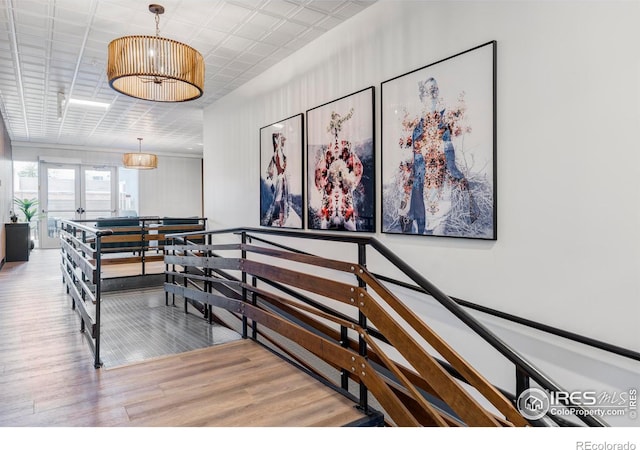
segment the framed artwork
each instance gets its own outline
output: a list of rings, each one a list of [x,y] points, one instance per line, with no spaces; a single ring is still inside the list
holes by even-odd
[[[389,233],[469,238],[493,240],[497,239],[496,198],[496,42],[492,41],[381,83],[382,153],[382,232]]]
[[[372,86],[307,111],[307,185],[308,228],[318,230],[326,230],[375,232],[376,224],[375,209],[374,100],[374,87]]]
[[[260,129],[260,226],[300,229],[304,228],[303,199],[304,195],[303,188],[303,114],[296,115],[264,127]]]

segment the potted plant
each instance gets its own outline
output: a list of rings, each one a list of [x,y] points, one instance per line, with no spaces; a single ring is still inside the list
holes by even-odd
[[[38,202],[37,198],[25,199],[16,198],[14,198],[14,202],[19,210],[23,213],[26,222],[30,224],[31,229],[31,219],[37,215],[37,208]],[[35,245],[33,239],[31,239],[30,249],[33,249]]]

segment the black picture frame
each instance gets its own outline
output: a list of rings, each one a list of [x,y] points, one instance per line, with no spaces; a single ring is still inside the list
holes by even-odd
[[[303,113],[295,115],[260,128],[260,225],[268,227],[299,229],[304,229],[304,185],[303,172],[304,120]]]
[[[385,81],[381,83],[381,225],[382,233],[449,237],[497,240],[496,92],[497,41],[491,41]]]
[[[306,111],[307,141],[307,215],[309,229],[354,232],[376,232],[376,195],[375,180],[376,176],[375,151],[375,87],[371,86]]]

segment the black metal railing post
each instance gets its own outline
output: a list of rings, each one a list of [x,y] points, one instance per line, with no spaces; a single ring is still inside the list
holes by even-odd
[[[204,292],[211,294],[212,292],[212,283],[210,279],[212,276],[212,268],[205,268],[205,274],[206,280],[204,284]],[[213,306],[206,303],[204,305],[204,315],[210,325],[213,321]],[[205,244],[209,246],[205,254],[206,254],[207,258],[211,258],[213,256],[213,252],[211,251],[212,239],[212,235],[209,234],[204,242]]]
[[[166,256],[168,255],[168,251],[166,247],[167,247],[168,241],[165,240],[165,245],[162,250],[163,254],[163,258],[165,269],[165,284],[169,284],[169,264],[165,261],[167,260]],[[168,306],[168,301],[169,295],[168,290],[165,289],[165,306]]]
[[[172,265],[172,274],[173,272],[172,279],[172,284],[176,284],[176,274],[175,276],[176,270],[176,265],[174,262]],[[175,293],[172,293],[172,306],[175,306]],[[171,243],[171,245],[176,245],[176,238],[172,238]],[[172,251],[172,255],[176,257],[176,251],[174,248]]]
[[[359,406],[366,414],[368,411],[368,390],[363,382],[360,382]],[[358,264],[362,267],[366,267],[366,244],[362,243],[358,243]],[[367,344],[363,336],[359,335],[358,339],[359,343],[359,355],[367,358]],[[360,309],[358,311],[358,317],[359,325],[362,330],[366,330],[367,326],[367,319]],[[366,290],[366,284],[359,275],[358,277],[358,286],[362,289]],[[363,370],[361,375],[364,375]]]
[[[147,227],[147,221],[143,218],[142,221],[138,223],[141,228],[141,245],[140,249],[141,267],[141,272],[143,276],[146,275],[146,246],[148,230]]]
[[[190,266],[187,265],[183,267],[183,274],[184,272],[183,283],[183,284],[186,289],[188,286],[189,281],[188,277],[189,269]],[[182,238],[182,244],[185,245],[185,249],[183,253],[183,255],[187,256],[189,252],[190,251],[186,249],[188,244],[188,243],[187,239]],[[188,311],[188,299],[185,295],[184,300],[184,313],[186,314]],[[193,271],[195,272],[195,268]]]
[[[520,367],[516,366],[516,387],[515,398],[518,399],[523,392],[530,388],[530,378],[528,374],[523,370]]]
[[[247,233],[244,231],[242,231],[241,236],[241,242],[243,247],[241,251],[241,257],[242,271],[241,278],[243,285],[246,285],[247,279],[247,274],[244,269],[244,263],[247,254],[244,248],[247,242]],[[242,318],[242,335],[243,339],[247,339],[247,333],[248,329],[247,318],[243,311]],[[247,303],[247,290],[244,286],[242,289],[242,296],[243,302]]]
[[[101,324],[101,281],[102,277],[101,272],[101,232],[96,232],[96,261],[95,268],[96,272],[95,281],[95,299],[96,303],[95,308],[95,321],[96,319],[95,328],[95,333],[94,337],[95,341],[95,357],[94,366],[96,369],[101,367],[100,354],[101,332],[100,334]]]
[[[86,243],[87,239],[86,236],[86,232],[84,229],[81,234],[82,236],[82,243]],[[84,289],[83,288],[81,292],[82,300],[86,302],[86,293]],[[82,282],[86,282],[87,280],[84,270],[81,274],[81,278]],[[81,253],[84,259],[86,255],[83,248],[82,250],[81,248]]]
[[[344,348],[348,348],[349,346],[348,328],[345,326],[340,326],[340,345]],[[341,388],[348,391],[350,375],[349,377],[349,371],[342,367],[340,372],[341,378]]]
[[[258,329],[258,324],[256,320],[252,320],[252,339],[255,340],[257,339]],[[251,294],[251,304],[254,306],[258,305],[257,304],[257,295],[254,289]],[[253,275],[251,280],[252,282],[251,284],[253,288],[257,288],[257,278]]]

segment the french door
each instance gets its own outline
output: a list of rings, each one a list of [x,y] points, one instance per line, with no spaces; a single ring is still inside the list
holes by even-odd
[[[116,213],[117,187],[116,172],[115,167],[95,166],[68,164],[46,163],[42,162],[40,173],[40,206],[41,210],[40,243],[41,248],[59,248],[59,232],[61,219],[81,220],[112,216]]]

